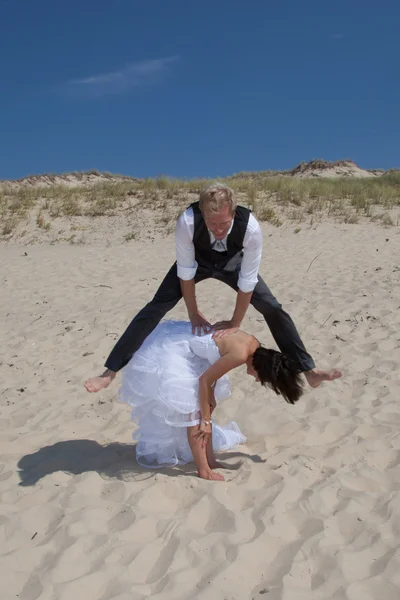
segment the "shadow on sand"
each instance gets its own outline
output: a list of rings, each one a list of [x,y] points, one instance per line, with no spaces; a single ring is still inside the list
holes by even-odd
[[[106,479],[114,478],[126,481],[142,480],[147,477],[152,477],[158,472],[173,477],[180,475],[196,476],[196,471],[193,463],[172,468],[144,469],[136,461],[136,449],[134,444],[113,443],[102,445],[92,440],[83,439],[62,441],[42,448],[36,452],[22,457],[18,463],[20,486],[32,486],[46,476],[59,471],[73,475],[77,475],[88,472],[96,472],[102,477]],[[218,453],[217,460],[221,462],[228,459],[236,458],[243,459],[233,463],[225,463],[226,468],[230,470],[238,470],[244,461],[249,459],[255,462],[265,462],[261,457],[238,452],[230,452],[228,453]]]

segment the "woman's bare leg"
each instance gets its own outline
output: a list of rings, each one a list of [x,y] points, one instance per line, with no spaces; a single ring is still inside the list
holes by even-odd
[[[211,436],[207,445],[206,449],[206,453],[207,459],[209,466],[211,469],[224,468],[221,464],[217,462],[214,453],[212,442],[212,438]]]
[[[198,425],[187,428],[188,441],[193,455],[194,460],[198,473],[199,477],[205,479],[209,480],[213,480],[224,481],[224,477],[221,475],[212,471],[208,462],[207,455],[207,448],[203,447],[201,443],[196,443],[195,439],[193,438],[193,434],[198,431],[199,427]]]

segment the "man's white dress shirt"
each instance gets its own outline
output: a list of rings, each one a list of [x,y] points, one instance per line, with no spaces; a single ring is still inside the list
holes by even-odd
[[[257,279],[262,252],[262,232],[259,224],[256,218],[251,213],[248,223],[243,242],[243,256],[238,281],[238,286],[241,291],[245,292],[249,292],[253,291],[257,283]],[[195,250],[193,242],[194,228],[194,217],[193,210],[190,206],[180,216],[177,221],[175,233],[175,240],[178,277],[183,280],[189,280],[193,279],[196,273],[198,265],[195,259]],[[227,236],[221,242],[216,240],[212,233],[209,230],[210,240],[213,250],[222,251],[226,250]],[[233,226],[233,222],[232,225],[227,235],[229,234]]]

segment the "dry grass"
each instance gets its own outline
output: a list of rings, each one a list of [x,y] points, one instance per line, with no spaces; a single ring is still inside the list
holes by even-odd
[[[135,240],[137,237],[137,232],[133,229],[132,228],[129,232],[124,235],[124,240],[127,242],[133,240]]]
[[[163,176],[153,179],[137,180],[103,174],[99,183],[89,186],[79,185],[72,187],[56,184],[45,187],[16,187],[0,191],[1,236],[6,238],[12,235],[20,235],[30,220],[35,220],[38,228],[47,232],[57,219],[65,218],[71,221],[78,218],[87,218],[91,224],[95,218],[128,215],[140,224],[145,211],[154,211],[156,226],[167,235],[173,231],[178,214],[188,205],[196,199],[201,189],[212,181],[207,179],[189,180],[173,179]],[[267,172],[235,175],[229,178],[222,179],[236,191],[240,203],[252,209],[259,220],[279,226],[286,222],[300,223],[308,220],[314,222],[326,218],[352,225],[366,219],[379,223],[385,227],[398,225],[398,219],[391,213],[400,207],[400,171],[389,171],[380,177],[360,179],[331,179],[325,178],[297,179]],[[134,226],[125,235],[125,239],[136,239],[138,228]],[[90,175],[98,175],[94,170]]]
[[[36,220],[37,227],[46,231],[50,229],[51,225],[52,224],[48,221],[46,221],[43,215],[42,208],[38,213],[36,219]]]
[[[3,222],[2,220],[2,228],[1,230],[2,236],[7,236],[11,234],[16,228],[18,224],[18,220],[15,216],[10,218],[6,218]]]

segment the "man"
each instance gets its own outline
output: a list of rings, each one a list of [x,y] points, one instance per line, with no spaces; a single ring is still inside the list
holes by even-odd
[[[97,392],[110,384],[119,370],[124,367],[146,338],[167,313],[184,297],[193,333],[200,334],[215,330],[215,336],[226,335],[240,327],[250,303],[263,315],[281,352],[292,358],[311,386],[316,388],[322,381],[333,380],[342,376],[338,370],[324,371],[316,369],[313,359],[307,352],[291,318],[282,308],[258,273],[262,250],[262,233],[259,223],[247,208],[237,205],[232,189],[220,184],[214,184],[200,194],[199,201],[192,204],[178,219],[175,233],[176,261],[164,279],[152,300],[138,313],[114,347],[105,364],[106,370],[101,376],[88,379],[84,385],[89,392]],[[200,311],[196,301],[195,284],[208,278],[214,278],[227,284],[237,292],[235,308],[231,319],[212,325]]]

